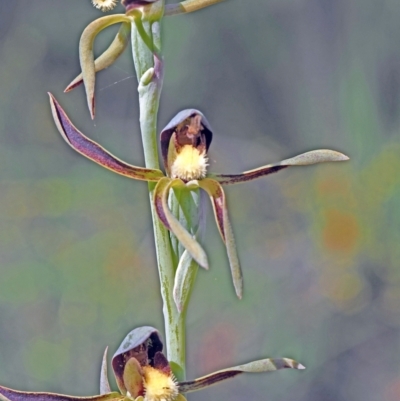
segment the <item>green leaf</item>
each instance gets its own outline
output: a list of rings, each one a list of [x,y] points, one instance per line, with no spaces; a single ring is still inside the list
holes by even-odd
[[[100,394],[106,394],[111,392],[111,389],[108,378],[107,365],[107,355],[108,347],[106,347],[105,352],[104,351],[102,362],[100,376]]]
[[[122,22],[131,23],[131,18],[123,14],[115,14],[102,17],[92,22],[86,27],[81,36],[79,46],[79,53],[82,77],[85,87],[87,97],[87,101],[92,120],[94,119],[95,111],[95,102],[94,98],[95,82],[95,73],[96,71],[93,52],[93,46],[96,36],[104,29],[111,25]]]
[[[175,303],[179,312],[182,312],[185,308],[190,297],[191,290],[198,271],[198,265],[186,249],[180,258],[178,266],[176,271],[173,291],[173,295]]]
[[[159,180],[154,191],[154,197],[153,201],[156,212],[159,218],[166,228],[172,232],[177,237],[180,242],[189,253],[203,268],[208,269],[208,262],[206,253],[197,241],[193,237],[179,222],[173,215],[168,207],[168,196],[169,190],[173,187],[185,187],[185,184],[179,179],[171,179],[166,177]]]
[[[209,194],[213,207],[216,222],[222,238],[225,244],[228,256],[233,282],[237,296],[241,299],[243,290],[243,280],[241,268],[236,249],[236,245],[231,224],[228,215],[228,210],[225,195],[222,186],[217,181],[207,178],[199,181],[199,186]]]
[[[210,177],[216,180],[221,184],[233,184],[253,180],[291,166],[302,166],[326,162],[344,161],[349,160],[349,157],[337,151],[324,149],[320,150],[316,150],[304,153],[289,159],[284,160],[278,163],[268,165],[241,173],[241,174],[228,175],[222,174],[210,175]]]
[[[89,139],[74,126],[64,111],[54,97],[49,92],[52,113],[55,123],[60,133],[64,139],[74,150],[100,165],[118,174],[134,179],[146,181],[157,181],[165,175],[160,170],[154,169],[148,169],[134,166],[126,163],[116,157],[95,142]]]
[[[123,22],[120,27],[119,31],[111,44],[94,62],[94,67],[96,73],[111,66],[118,58],[122,54],[126,47],[128,43],[131,30],[131,23]],[[68,85],[64,92],[68,92],[78,86],[83,82],[83,77],[81,73]]]
[[[268,358],[251,362],[246,364],[220,370],[192,381],[188,381],[179,383],[179,391],[183,393],[197,391],[238,375],[244,373],[258,373],[269,372],[284,369],[297,369],[302,370],[306,368],[303,365],[291,359],[285,358],[272,359]]]

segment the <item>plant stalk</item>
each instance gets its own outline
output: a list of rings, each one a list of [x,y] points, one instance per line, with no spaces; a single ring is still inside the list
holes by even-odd
[[[167,358],[176,377],[180,381],[185,380],[185,313],[179,313],[175,305],[173,297],[173,289],[176,266],[171,247],[170,234],[157,217],[153,204],[154,183],[149,183],[149,193],[159,274],[161,292],[163,303],[163,311],[165,327],[165,337],[167,352]],[[163,63],[159,56],[154,56],[140,35],[135,22],[132,22],[132,47],[133,59],[139,84],[140,124],[145,162],[146,167],[159,169],[158,145],[157,136],[157,116],[163,80]],[[160,50],[160,19],[149,21],[149,14],[143,22],[143,26],[156,48]],[[165,0],[159,0],[163,7]]]

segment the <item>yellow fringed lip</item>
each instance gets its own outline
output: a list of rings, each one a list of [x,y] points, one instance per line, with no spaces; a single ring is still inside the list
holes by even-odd
[[[143,366],[143,380],[145,393],[143,398],[147,401],[171,401],[175,400],[178,395],[179,391],[178,384],[172,372],[165,372],[161,370],[154,368],[150,366]]]
[[[206,176],[208,163],[208,159],[205,153],[200,151],[196,148],[191,145],[184,145],[176,156],[176,157],[171,166],[171,177],[175,178],[179,178],[185,181],[189,181],[203,178]]]
[[[102,11],[109,11],[113,9],[117,4],[117,0],[92,0],[92,2],[93,6]]]

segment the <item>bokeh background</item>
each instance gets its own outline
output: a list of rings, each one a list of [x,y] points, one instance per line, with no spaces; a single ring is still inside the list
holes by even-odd
[[[351,162],[289,169],[261,180],[226,188],[245,279],[244,300],[235,299],[225,253],[209,208],[205,243],[212,269],[199,273],[188,315],[188,372],[189,378],[261,357],[278,356],[293,357],[307,366],[307,371],[288,371],[241,377],[192,396],[192,400],[368,401],[400,399],[400,209],[400,45],[400,3],[396,0],[230,0],[195,14],[164,19],[163,35],[166,72],[159,119],[161,129],[178,110],[192,106],[204,111],[215,132],[210,157],[212,171],[234,173],[283,159],[311,149],[332,148],[349,154]],[[112,354],[129,330],[145,323],[163,330],[163,326],[146,185],[116,175],[75,154],[60,138],[50,117],[47,91],[53,92],[80,129],[118,156],[136,165],[144,165],[139,135],[136,85],[129,50],[114,65],[97,76],[97,119],[90,121],[82,87],[66,95],[63,90],[79,71],[77,44],[82,30],[90,21],[103,15],[86,0],[1,1],[0,6],[0,384],[23,390],[52,391],[78,395],[96,394],[101,357],[107,344]],[[96,53],[106,47],[118,28],[111,27],[96,40]]]

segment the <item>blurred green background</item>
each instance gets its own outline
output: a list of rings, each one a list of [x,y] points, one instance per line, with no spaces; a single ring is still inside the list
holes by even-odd
[[[400,226],[400,45],[400,3],[396,0],[230,0],[195,14],[164,19],[163,35],[166,72],[159,119],[161,129],[177,111],[191,106],[203,110],[215,132],[210,155],[212,172],[236,173],[317,148],[332,148],[349,154],[351,162],[289,169],[255,182],[229,187],[226,191],[244,273],[245,289],[243,301],[235,299],[225,252],[208,206],[206,246],[211,264],[210,272],[200,271],[188,315],[188,377],[193,378],[217,369],[268,356],[291,356],[306,365],[308,370],[244,376],[192,396],[192,400],[368,401],[400,399]],[[0,3],[0,384],[30,391],[53,391],[86,396],[97,392],[100,357],[108,344],[112,355],[127,332],[143,323],[163,328],[146,184],[120,177],[79,156],[62,141],[51,119],[46,91],[53,92],[78,127],[119,157],[136,165],[144,165],[138,129],[137,83],[133,73],[129,49],[116,64],[97,76],[97,119],[90,120],[82,87],[66,95],[63,90],[79,71],[77,43],[86,24],[103,14],[93,8],[88,0],[14,0]],[[98,54],[109,43],[118,28],[111,27],[95,41]]]

